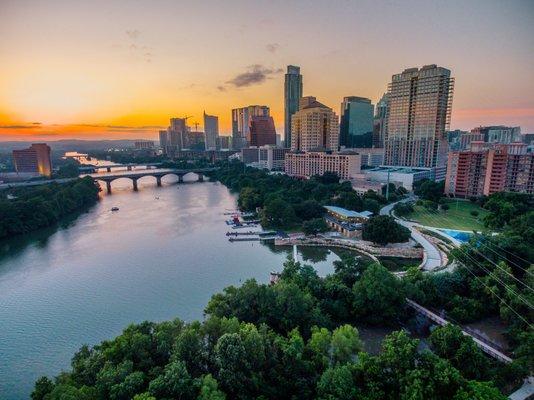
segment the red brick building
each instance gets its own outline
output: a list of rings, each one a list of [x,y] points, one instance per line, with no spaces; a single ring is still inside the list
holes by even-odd
[[[534,155],[527,152],[527,147],[524,143],[501,144],[490,145],[482,142],[472,142],[470,150],[451,152],[449,156],[445,188],[445,193],[459,197],[481,196],[503,191],[518,192],[534,194]]]

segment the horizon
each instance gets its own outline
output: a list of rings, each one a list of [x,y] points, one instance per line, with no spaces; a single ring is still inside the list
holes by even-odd
[[[534,81],[531,77],[534,54],[524,50],[534,47],[534,29],[530,22],[534,14],[534,3],[526,1],[507,3],[485,1],[432,3],[415,0],[401,5],[367,1],[339,4],[314,3],[312,7],[302,7],[304,2],[260,4],[235,0],[229,3],[174,4],[169,1],[129,3],[124,0],[86,4],[57,0],[43,4],[32,0],[24,2],[6,1],[0,7],[4,20],[0,27],[3,40],[0,47],[4,70],[0,80],[0,141],[45,141],[67,139],[157,139],[158,131],[167,127],[170,118],[191,115],[190,125],[197,121],[203,129],[202,112],[219,116],[220,135],[231,134],[230,109],[260,103],[270,107],[278,135],[284,133],[283,82],[287,64],[300,66],[304,84],[304,95],[312,95],[338,113],[343,96],[369,97],[375,106],[393,76],[408,68],[434,64],[449,69],[456,80],[450,129],[470,130],[476,126],[495,125],[520,126],[522,133],[534,133]],[[85,21],[90,21],[92,29],[85,29]],[[494,27],[507,25],[506,32]]]

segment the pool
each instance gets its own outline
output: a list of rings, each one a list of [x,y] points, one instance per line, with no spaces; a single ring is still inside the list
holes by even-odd
[[[473,234],[469,232],[447,229],[439,229],[440,231],[453,238],[463,243],[468,242],[471,237]]]

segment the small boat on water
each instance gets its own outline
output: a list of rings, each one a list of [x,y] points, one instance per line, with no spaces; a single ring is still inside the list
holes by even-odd
[[[119,211],[119,207],[115,207],[117,206],[113,207],[112,206],[111,211],[115,212],[113,211]]]

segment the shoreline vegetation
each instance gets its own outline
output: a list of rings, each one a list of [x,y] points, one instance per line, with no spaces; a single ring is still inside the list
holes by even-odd
[[[90,177],[85,177],[63,184],[52,183],[44,185],[6,189],[0,192],[0,240],[9,237],[26,234],[61,222],[62,219],[74,213],[86,210],[98,201],[99,187]]]

